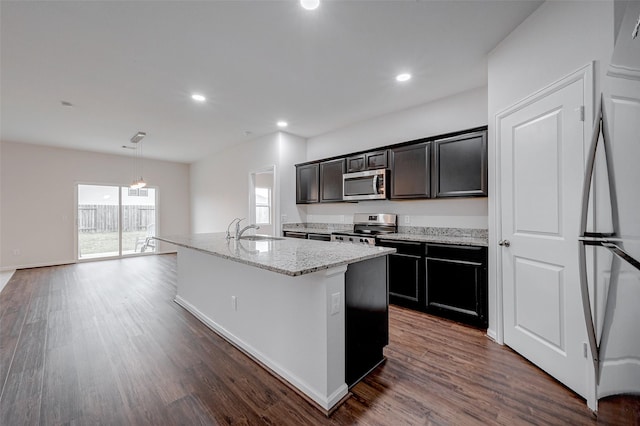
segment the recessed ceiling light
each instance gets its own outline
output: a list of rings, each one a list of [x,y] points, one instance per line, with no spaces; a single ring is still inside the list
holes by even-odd
[[[399,74],[396,76],[396,80],[399,82],[404,82],[410,80],[412,76],[408,73],[401,73],[403,74]]]
[[[61,105],[65,107],[73,107],[73,104],[71,102],[65,101],[61,101]]]
[[[275,124],[277,124],[277,126],[283,128],[288,126],[288,123],[285,121],[279,121]]]
[[[318,8],[320,4],[320,0],[300,0],[300,3],[303,8],[307,10],[314,10]]]
[[[200,102],[204,102],[206,99],[206,97],[200,94],[195,93],[191,95],[191,98],[195,101]]]

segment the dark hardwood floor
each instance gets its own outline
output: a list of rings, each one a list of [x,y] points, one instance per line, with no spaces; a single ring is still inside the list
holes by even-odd
[[[526,424],[551,425],[640,425],[640,397],[618,397],[601,400],[597,419],[588,410],[584,401],[509,349],[494,343],[478,330],[393,306],[390,313],[390,343],[385,352],[388,360],[352,390],[353,395],[328,418],[271,375],[175,304],[176,266],[175,255],[159,255],[17,271],[0,295],[0,425],[72,424],[157,425],[265,424],[394,425],[515,425]]]

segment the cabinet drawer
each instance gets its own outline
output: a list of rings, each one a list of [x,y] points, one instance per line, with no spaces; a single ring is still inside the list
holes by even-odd
[[[292,238],[305,239],[307,238],[307,234],[305,232],[291,231],[283,231],[283,236],[285,237]]]
[[[466,261],[480,265],[486,264],[486,247],[436,244],[425,244],[425,254],[427,258],[433,258]]]
[[[425,251],[424,247],[424,243],[419,242],[405,241],[391,240],[379,239],[376,245],[381,246],[395,248],[399,254],[405,254],[419,256],[423,256]]]
[[[327,234],[321,234],[313,233],[309,233],[306,237],[310,240],[327,241],[331,241],[331,235]]]

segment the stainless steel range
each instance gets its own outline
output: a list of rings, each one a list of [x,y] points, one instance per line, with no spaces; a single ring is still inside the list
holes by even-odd
[[[334,232],[331,236],[331,241],[346,242],[351,243],[364,244],[374,246],[376,236],[397,232],[397,215],[393,214],[379,214],[357,213],[354,216],[354,226],[353,231],[345,232]]]

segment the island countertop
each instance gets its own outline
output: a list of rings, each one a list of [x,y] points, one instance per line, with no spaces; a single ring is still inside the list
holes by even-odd
[[[370,247],[362,245],[298,239],[294,238],[281,238],[256,241],[246,239],[234,240],[227,240],[224,233],[201,233],[201,234],[157,236],[155,239],[245,264],[290,276],[297,276],[378,257],[394,253],[395,249],[384,247]]]

